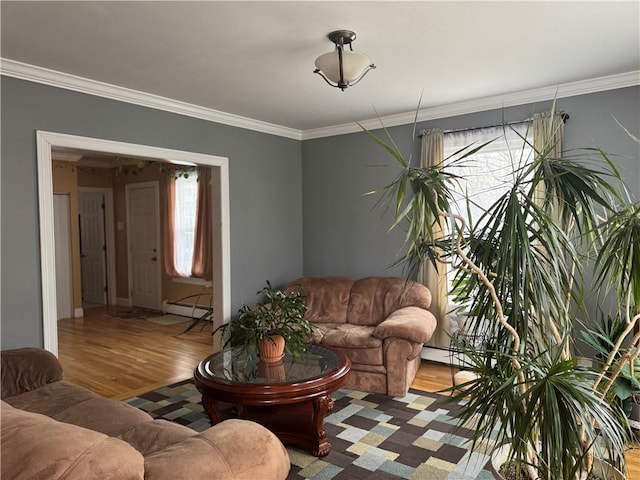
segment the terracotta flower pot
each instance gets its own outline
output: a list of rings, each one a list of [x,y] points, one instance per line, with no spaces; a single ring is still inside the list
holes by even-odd
[[[271,336],[260,339],[258,345],[260,359],[265,362],[275,362],[280,360],[284,355],[285,340],[283,336],[279,335],[271,335]]]

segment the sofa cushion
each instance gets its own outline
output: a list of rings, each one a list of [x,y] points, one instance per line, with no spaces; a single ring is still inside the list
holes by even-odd
[[[302,277],[288,284],[282,289],[285,293],[302,287],[307,296],[306,303],[308,309],[305,316],[311,323],[346,323],[347,319],[347,310],[350,296],[350,292],[355,280],[348,277]]]
[[[96,431],[111,436],[118,436],[123,434],[135,426],[139,424],[151,421],[151,417],[145,412],[123,402],[99,397],[80,402],[52,416],[55,420],[76,425]]]
[[[197,434],[195,430],[182,425],[164,420],[158,419],[138,424],[129,429],[118,437],[125,441],[131,445],[145,456],[157,452]]]
[[[409,306],[414,306],[427,309],[431,302],[431,294],[427,287],[418,283],[400,278],[386,277],[368,277],[356,281],[352,286],[347,315],[347,321],[351,324],[376,326],[397,309]]]
[[[382,348],[382,340],[373,336],[374,327],[345,324],[329,324],[333,328],[327,328],[328,324],[318,324],[317,327],[325,333],[320,343],[325,346],[355,349]]]
[[[46,416],[14,408],[1,401],[1,478],[16,480],[44,480],[63,478],[67,480],[134,480],[144,479],[144,460],[141,454],[125,442],[87,429],[56,421]]]
[[[83,387],[60,380],[37,389],[6,399],[8,403],[15,407],[31,412],[43,414],[65,423],[73,424],[112,436],[119,436],[140,423],[149,422],[153,419],[145,412],[122,402],[101,397]]]
[[[97,395],[86,388],[63,381],[58,381],[43,386],[37,389],[4,399],[8,403],[15,407],[28,411],[50,416],[57,414],[79,403],[93,398],[97,398]]]

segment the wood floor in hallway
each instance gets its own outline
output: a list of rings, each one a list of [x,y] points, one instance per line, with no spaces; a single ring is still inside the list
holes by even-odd
[[[198,362],[213,352],[213,343],[210,323],[198,325],[187,333],[181,333],[190,325],[190,321],[172,325],[161,325],[142,318],[120,318],[117,310],[106,312],[104,308],[87,310],[85,317],[59,320],[58,327],[59,357],[64,369],[66,380],[83,386],[105,397],[122,400],[153,389],[191,377]]]

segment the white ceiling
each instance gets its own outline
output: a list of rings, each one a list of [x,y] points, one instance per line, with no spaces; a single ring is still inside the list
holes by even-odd
[[[511,94],[623,74],[640,84],[640,2],[559,2],[461,2],[457,1],[387,2],[302,2],[214,2],[16,2],[1,0],[1,52],[4,74],[8,63],[20,62],[178,101],[298,131],[302,133],[378,117],[386,117],[414,111],[422,94],[422,108],[431,109],[461,103],[471,104],[487,97],[499,102]],[[325,35],[335,29],[350,29],[358,33],[353,48],[369,55],[377,67],[357,85],[344,91],[330,87],[313,72],[315,58],[333,47]]]

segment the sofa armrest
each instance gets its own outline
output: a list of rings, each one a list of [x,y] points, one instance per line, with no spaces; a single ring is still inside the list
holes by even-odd
[[[0,355],[1,359],[1,398],[7,398],[36,389],[50,383],[62,380],[63,376],[63,369],[55,355],[41,348],[24,348],[2,351]]]
[[[437,322],[434,316],[428,311],[419,307],[404,307],[393,312],[383,321],[377,325],[372,334],[374,337],[382,340],[393,337],[400,338],[417,343],[426,343],[431,337],[436,327]]]
[[[290,469],[290,461],[288,453],[278,438],[267,429],[256,423],[245,420],[231,419],[222,422],[198,434],[145,457],[145,477],[157,480],[194,479],[247,479],[284,480],[287,476]]]

